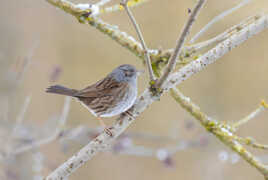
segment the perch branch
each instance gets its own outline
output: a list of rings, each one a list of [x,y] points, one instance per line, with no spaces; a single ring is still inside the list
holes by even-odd
[[[111,136],[103,132],[77,153],[61,165],[50,174],[47,176],[46,180],[58,180],[63,179],[67,177],[75,171],[99,152],[106,150],[110,145],[119,135],[125,131],[130,124],[134,122],[135,118],[146,109],[147,109],[150,104],[159,99],[159,97],[155,96],[150,93],[149,89],[146,89],[140,97],[136,101],[133,107],[129,111],[134,116],[130,117],[125,114],[122,115],[118,118],[116,123],[112,126],[110,130],[114,136]],[[169,89],[174,87],[194,74],[206,68],[206,65],[213,63],[225,54],[235,47],[236,47],[254,35],[264,30],[268,25],[267,16],[262,16],[255,21],[251,24],[218,45],[207,53],[202,56],[195,61],[193,61],[181,69],[177,72],[172,74],[166,83],[163,84],[163,88],[164,92],[168,91]],[[257,167],[264,172],[267,170],[259,166],[257,162]],[[247,154],[249,158],[251,154]],[[240,145],[235,148],[241,147]]]
[[[110,143],[117,137],[133,122],[135,117],[145,110],[149,105],[158,99],[158,97],[152,95],[147,88],[136,102],[132,109],[130,110],[134,117],[129,117],[123,114],[118,120],[112,127],[111,130],[114,136],[112,137],[103,132],[86,146],[82,149],[74,156],[72,157],[48,176],[47,179],[50,180],[66,178],[78,168],[94,156],[97,152],[101,151],[106,150]],[[253,35],[258,33],[267,28],[267,16],[262,17],[257,19],[251,24],[229,38],[211,50],[207,53],[196,60],[190,63],[186,66],[182,68],[178,72],[171,75],[167,82],[163,84],[164,92],[174,87],[179,84],[184,80],[188,78],[192,75],[200,71],[206,67],[206,65],[210,64],[214,62],[228,52],[233,48],[237,46],[246,40]],[[93,25],[96,23],[90,20],[94,18],[89,18],[88,23]],[[66,10],[63,7],[62,9],[72,14],[72,11]],[[105,31],[105,28],[101,30],[101,31]],[[80,18],[83,14],[79,16]]]

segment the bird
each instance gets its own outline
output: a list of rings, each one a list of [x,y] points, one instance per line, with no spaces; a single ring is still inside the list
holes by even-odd
[[[127,64],[123,64],[116,68],[104,78],[91,85],[90,85],[85,88],[80,90],[68,88],[64,86],[60,85],[54,85],[47,88],[46,91],[48,93],[52,93],[61,95],[70,96],[76,99],[90,112],[99,120],[104,129],[108,134],[113,135],[102,120],[101,118],[106,117],[112,117],[120,114],[125,112],[133,106],[137,97],[138,91],[137,80],[142,71],[138,71],[133,65]]]

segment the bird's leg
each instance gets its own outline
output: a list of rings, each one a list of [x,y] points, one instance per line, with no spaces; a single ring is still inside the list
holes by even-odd
[[[101,125],[104,129],[104,130],[106,133],[107,134],[112,137],[113,135],[109,128],[107,128],[107,127],[103,120],[99,117],[96,119],[98,119]]]

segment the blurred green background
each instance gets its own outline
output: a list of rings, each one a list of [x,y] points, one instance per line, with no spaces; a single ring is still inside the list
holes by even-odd
[[[0,60],[2,67],[10,67],[18,61],[28,55],[32,48],[36,46],[22,85],[12,94],[10,103],[9,120],[13,120],[26,96],[30,94],[33,97],[24,123],[37,124],[41,129],[53,114],[60,114],[64,100],[63,96],[51,95],[44,92],[46,87],[56,83],[79,89],[97,81],[118,65],[126,63],[133,64],[139,69],[144,69],[141,60],[103,34],[88,25],[80,24],[73,17],[50,5],[44,0],[9,1],[0,2]],[[268,100],[268,85],[267,81],[268,69],[268,32],[267,30],[250,39],[240,46],[200,73],[195,75],[179,86],[182,91],[201,107],[203,111],[212,117],[222,121],[231,122],[238,121],[257,108],[262,99]],[[236,163],[232,163],[232,152],[214,137],[209,136],[209,142],[206,146],[187,149],[180,151],[173,156],[174,167],[167,168],[155,158],[121,155],[116,155],[109,153],[100,153],[70,177],[71,180],[98,179],[98,180],[111,179],[122,180],[126,178],[130,180],[138,179],[143,180],[148,179],[161,180],[166,179],[233,180],[244,179],[242,180],[263,179],[262,175],[252,167],[241,159]],[[158,48],[166,49],[174,47],[177,38],[180,31],[187,19],[187,8],[192,8],[196,1],[192,0],[152,0],[140,6],[133,8],[133,12],[142,29],[147,44],[151,49]],[[143,132],[163,136],[177,137],[187,140],[195,140],[208,133],[166,93],[160,101],[156,102],[140,115],[128,130],[130,132]],[[244,19],[259,12],[267,13],[268,5],[267,0],[256,0],[215,24],[200,40],[201,41],[211,38]],[[227,0],[214,0],[207,2],[194,26],[190,36],[192,36],[214,17],[220,13],[238,4],[241,1]],[[57,141],[41,148],[42,152],[46,155],[46,167],[42,172],[45,176],[83,146],[75,144],[68,153],[63,153]],[[252,136],[260,142],[268,144],[268,112],[265,112],[242,127],[238,133],[242,136]],[[78,103],[72,101],[67,127],[74,127],[82,124],[89,127],[95,127],[99,125],[95,117]],[[111,24],[118,25],[120,29],[136,37],[134,30],[124,11],[101,15],[103,20]],[[55,68],[62,72],[58,80],[52,84],[49,80],[52,72]],[[147,76],[143,75],[139,80],[139,93],[144,90],[148,82]],[[258,156],[266,158],[267,164],[267,151],[259,151],[248,148]],[[165,145],[154,142],[147,146],[165,147]],[[115,118],[106,119],[107,124],[111,124]],[[6,87],[0,84],[0,88],[4,91]],[[75,0],[74,3],[88,2]],[[221,158],[227,153],[227,157]]]

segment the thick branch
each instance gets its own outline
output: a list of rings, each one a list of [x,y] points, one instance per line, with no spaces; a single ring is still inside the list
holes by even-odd
[[[126,114],[122,115],[118,118],[116,123],[109,129],[113,135],[114,136],[111,136],[105,132],[102,133],[83,148],[76,154],[63,164],[59,167],[46,178],[48,180],[59,180],[63,179],[67,177],[77,169],[89,160],[95,155],[99,152],[105,151],[108,148],[112,141],[114,141],[120,134],[124,132],[127,128],[133,121],[135,117],[136,117],[147,108],[147,106],[151,104],[156,99],[151,96],[150,92],[147,89],[136,102],[132,109],[131,108],[130,112],[132,115],[132,117],[127,116]]]

